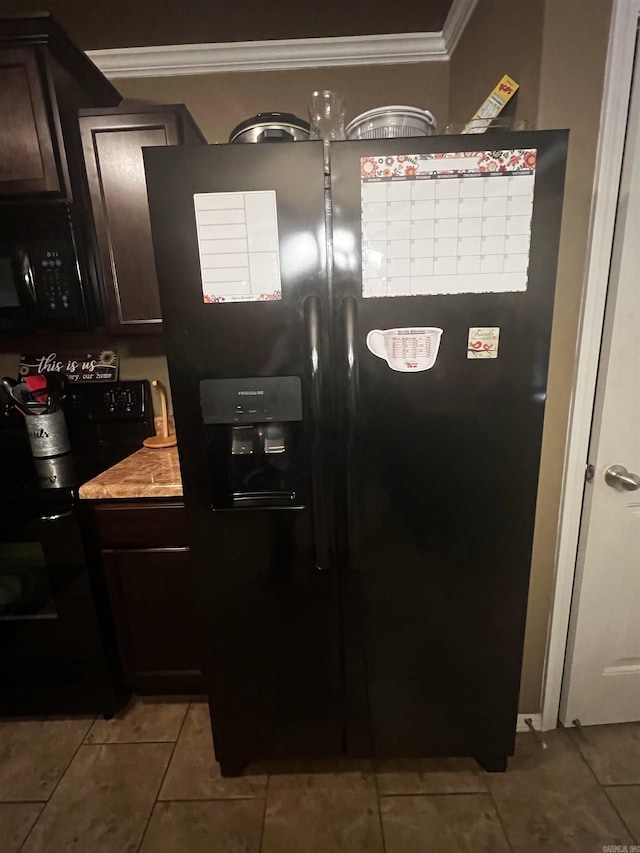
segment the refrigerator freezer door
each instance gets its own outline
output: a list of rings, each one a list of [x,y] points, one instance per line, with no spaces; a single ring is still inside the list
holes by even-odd
[[[566,132],[550,132],[490,135],[491,152],[467,151],[489,145],[489,137],[443,137],[331,144],[335,330],[343,349],[337,356],[335,380],[342,417],[345,522],[342,549],[349,559],[344,578],[347,748],[351,754],[384,756],[473,755],[486,759],[503,758],[513,751],[544,406],[567,136]],[[476,358],[478,343],[491,357]]]
[[[326,479],[330,469],[322,437],[331,433],[322,377],[329,347],[323,156],[321,141],[285,145],[217,145],[199,149],[169,148],[145,150],[148,192],[185,499],[200,593],[203,657],[217,756],[225,774],[238,772],[248,760],[275,756],[336,755],[342,750],[342,686],[336,573],[329,567],[322,533],[328,516]],[[200,392],[209,380],[229,380],[236,394],[238,383],[249,382],[232,406],[231,421],[218,397],[201,401]],[[232,437],[233,423],[254,425],[252,443]],[[286,422],[286,431],[267,428],[269,418]],[[252,478],[251,466],[258,466],[263,479]]]

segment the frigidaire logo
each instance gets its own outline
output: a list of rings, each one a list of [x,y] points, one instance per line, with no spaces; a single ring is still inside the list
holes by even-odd
[[[41,439],[49,437],[49,433],[42,427],[38,430],[34,430],[30,435],[35,439]]]
[[[264,395],[264,390],[238,390],[238,396],[260,396]]]

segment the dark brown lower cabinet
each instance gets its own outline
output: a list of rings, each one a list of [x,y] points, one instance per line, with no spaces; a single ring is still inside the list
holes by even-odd
[[[184,531],[184,511],[181,505],[130,501],[99,504],[95,510],[104,570],[125,678],[128,685],[137,693],[195,693],[203,690],[195,625],[196,619],[195,581]]]

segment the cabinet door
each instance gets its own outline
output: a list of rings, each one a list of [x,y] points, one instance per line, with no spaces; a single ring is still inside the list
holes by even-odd
[[[167,693],[200,692],[202,688],[197,639],[194,626],[196,621],[194,579],[188,548],[155,549],[112,551],[103,552],[103,563],[118,640],[125,680],[130,687],[140,693]]]
[[[143,146],[162,146],[179,144],[177,117],[167,111],[157,113],[93,115],[80,117],[80,127],[101,268],[108,327],[112,333],[161,333],[161,317],[150,224],[142,150]]]
[[[57,165],[51,128],[47,117],[46,98],[35,49],[18,48],[0,50],[0,197],[10,197],[60,192],[61,186]]]

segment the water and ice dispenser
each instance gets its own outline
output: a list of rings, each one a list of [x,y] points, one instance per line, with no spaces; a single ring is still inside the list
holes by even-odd
[[[302,413],[301,381],[296,376],[232,379],[207,379],[200,382],[201,411],[205,428],[213,508],[269,507],[296,506],[302,503],[301,443]]]

